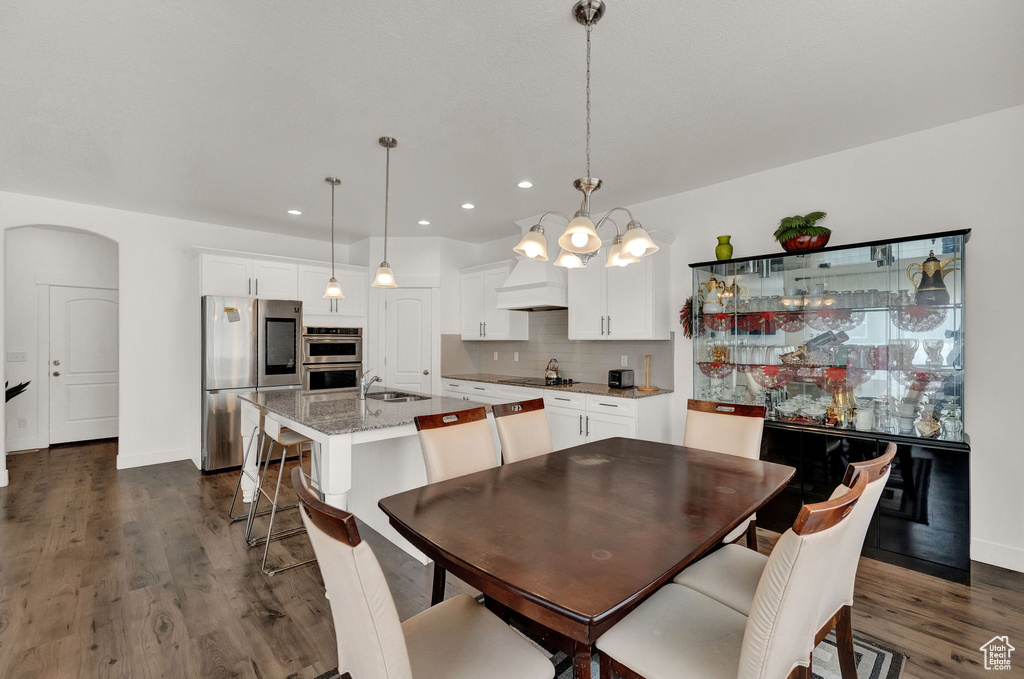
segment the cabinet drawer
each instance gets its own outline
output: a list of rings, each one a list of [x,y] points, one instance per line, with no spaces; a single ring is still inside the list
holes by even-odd
[[[463,391],[471,397],[476,396],[483,397],[487,396],[488,397],[496,395],[496,385],[492,384],[476,382],[466,382]],[[489,403],[491,401],[485,401]]]
[[[546,406],[552,406],[582,410],[586,410],[585,394],[567,392],[545,391],[543,397]]]
[[[468,388],[468,383],[459,380],[443,379],[442,382],[442,388],[447,391],[460,392],[466,392]]]
[[[586,408],[589,413],[604,413],[631,417],[636,415],[636,399],[630,399],[600,396],[594,395],[587,395]]]
[[[495,385],[495,395],[499,400],[500,403],[505,403],[530,400],[541,397],[540,390],[504,385]]]

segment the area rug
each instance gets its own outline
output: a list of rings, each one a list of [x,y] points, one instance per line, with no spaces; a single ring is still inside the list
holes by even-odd
[[[899,679],[902,674],[905,658],[904,654],[873,641],[869,641],[854,635],[855,654],[857,662],[857,674],[859,679]],[[815,648],[813,656],[813,672],[815,679],[842,679],[833,631]],[[546,653],[551,659],[556,671],[556,679],[572,679],[572,661],[566,655],[525,634],[521,630],[517,630],[532,643]],[[334,669],[317,677],[316,679],[341,679],[338,670]],[[591,677],[596,678],[600,676],[598,660],[596,653],[592,663]]]

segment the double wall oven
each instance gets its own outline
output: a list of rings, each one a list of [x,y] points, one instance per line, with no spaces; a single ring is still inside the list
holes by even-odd
[[[303,350],[302,385],[306,391],[332,391],[357,390],[362,373],[362,328],[304,327],[302,340]]]

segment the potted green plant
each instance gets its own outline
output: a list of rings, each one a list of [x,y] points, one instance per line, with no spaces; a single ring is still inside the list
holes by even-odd
[[[774,236],[787,252],[812,250],[824,247],[828,242],[832,231],[828,228],[816,224],[826,217],[826,212],[816,211],[802,216],[798,215],[790,217],[786,217],[781,220]]]

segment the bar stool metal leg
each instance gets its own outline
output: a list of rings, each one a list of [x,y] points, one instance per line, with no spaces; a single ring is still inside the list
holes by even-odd
[[[256,447],[259,449],[263,442],[263,436],[258,426],[255,426],[243,456],[242,467],[240,471],[230,505],[227,513],[229,520],[233,523],[248,519],[249,513],[247,510],[244,514],[235,515],[232,513],[237,500],[243,475],[249,476],[246,468],[253,443],[258,437],[261,443]],[[250,477],[254,484],[257,480]],[[257,474],[258,472],[259,464],[257,459]]]
[[[288,447],[283,447],[278,476],[272,503],[267,535],[263,540],[265,547],[260,569],[268,576],[314,562],[316,558],[287,565],[271,570],[267,570],[267,560],[271,541],[307,532],[303,526],[273,533],[273,526],[284,469]],[[300,461],[301,459],[301,445],[300,447]]]

